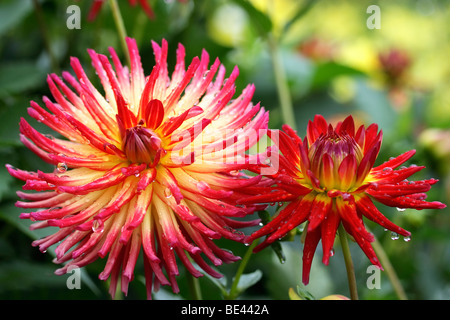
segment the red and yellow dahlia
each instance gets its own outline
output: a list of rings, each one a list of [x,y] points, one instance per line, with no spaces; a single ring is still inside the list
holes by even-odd
[[[247,152],[267,130],[268,114],[259,104],[253,105],[251,101],[254,91],[254,85],[248,85],[239,97],[233,100],[238,69],[234,69],[226,80],[226,69],[217,58],[209,67],[209,54],[204,50],[200,58],[196,57],[185,69],[185,48],[180,44],[176,53],[176,65],[170,77],[167,64],[168,44],[163,40],[162,45],[152,42],[156,63],[149,76],[145,77],[135,40],[126,38],[132,63],[130,69],[122,65],[114,50],[110,48],[111,59],[92,50],[88,51],[104,92],[98,91],[89,79],[77,58],[71,58],[71,64],[76,76],[64,71],[61,78],[54,74],[49,75],[47,81],[55,102],[46,97],[42,98],[48,111],[32,100],[28,112],[30,116],[54,130],[58,134],[54,136],[41,134],[24,119],[20,121],[21,141],[42,159],[55,166],[53,172],[30,172],[7,165],[9,174],[26,182],[22,189],[36,191],[30,193],[19,191],[18,207],[39,209],[21,214],[21,218],[37,221],[31,228],[59,227],[58,231],[32,243],[43,251],[56,244],[56,263],[67,263],[55,273],[64,275],[70,267],[83,267],[100,257],[107,258],[106,265],[99,277],[104,280],[111,278],[110,292],[114,296],[117,284],[120,278],[122,291],[126,293],[137,260],[142,248],[148,297],[160,284],[171,286],[174,292],[178,292],[176,277],[179,273],[177,258],[194,277],[202,276],[193,263],[214,277],[222,276],[205,261],[210,260],[214,266],[240,259],[231,253],[218,247],[212,240],[222,238],[238,241],[244,241],[244,234],[235,229],[252,225],[258,221],[239,221],[232,219],[252,214],[258,206],[236,206],[236,200],[246,195],[241,190],[260,181],[260,176],[249,177],[240,171],[259,163],[258,155],[250,156]]]
[[[311,265],[317,245],[322,239],[323,255],[323,263],[328,264],[332,251],[337,230],[341,222],[347,233],[352,236],[373,264],[382,268],[370,243],[374,241],[374,237],[364,226],[363,217],[368,219],[399,235],[409,237],[410,233],[389,221],[377,208],[373,200],[392,207],[421,209],[446,207],[441,202],[425,202],[426,193],[437,180],[431,179],[416,181],[406,180],[413,174],[423,169],[423,166],[399,167],[414,155],[414,150],[409,151],[378,166],[373,167],[379,152],[382,140],[382,131],[378,132],[378,127],[375,123],[368,127],[360,126],[357,130],[351,115],[334,127],[318,114],[308,125],[306,138],[302,141],[288,125],[283,126],[283,131],[278,131],[278,144],[281,154],[279,158],[279,170],[270,177],[275,181],[272,187],[263,188],[261,194],[239,200],[244,203],[287,201],[287,205],[268,223],[248,237],[247,241],[251,242],[260,237],[267,236],[264,241],[255,248],[256,252],[283,237],[290,231],[304,222],[308,222],[303,252],[303,283],[308,284]]]

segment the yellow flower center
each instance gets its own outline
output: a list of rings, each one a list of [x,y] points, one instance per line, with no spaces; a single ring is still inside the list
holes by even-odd
[[[331,132],[320,137],[313,143],[309,149],[308,156],[310,163],[310,169],[311,173],[308,177],[316,191],[327,192],[331,190],[336,190],[344,192],[348,192],[354,190],[358,166],[363,157],[363,153],[360,147],[352,137],[346,134],[341,135]]]

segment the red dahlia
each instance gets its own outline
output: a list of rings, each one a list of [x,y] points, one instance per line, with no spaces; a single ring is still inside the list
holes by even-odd
[[[353,118],[349,116],[334,127],[318,114],[308,125],[306,138],[302,141],[290,127],[285,125],[278,135],[280,155],[278,172],[270,176],[275,184],[271,187],[263,188],[260,195],[238,200],[242,203],[251,203],[285,201],[289,203],[271,221],[248,237],[247,241],[251,242],[259,237],[268,236],[255,248],[256,252],[266,247],[302,223],[307,222],[306,235],[303,252],[303,283],[308,284],[311,264],[318,243],[322,239],[323,255],[323,263],[328,264],[331,255],[337,229],[341,223],[345,229],[355,240],[373,264],[382,268],[370,244],[375,238],[366,229],[363,221],[364,217],[404,237],[409,237],[410,233],[388,220],[374,205],[374,200],[391,207],[420,209],[437,208],[445,208],[441,202],[426,202],[426,193],[437,180],[431,179],[416,181],[406,180],[411,176],[425,167],[413,165],[395,170],[414,155],[415,151],[411,150],[376,167],[373,167],[379,152],[382,140],[382,131],[378,132],[378,126],[373,124],[366,128],[362,126],[356,129]]]

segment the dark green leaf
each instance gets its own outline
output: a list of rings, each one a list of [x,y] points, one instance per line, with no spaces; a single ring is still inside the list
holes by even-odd
[[[18,93],[22,93],[26,90],[32,89],[37,87],[45,81],[45,74],[35,63],[31,62],[16,62],[14,63],[9,63],[6,65],[0,65],[0,98],[9,95]]]
[[[25,17],[32,9],[32,1],[28,0],[3,0],[0,6],[0,35],[9,30],[21,22]]]
[[[254,272],[246,274],[242,274],[237,285],[238,291],[240,293],[244,292],[246,290],[257,283],[262,277],[262,272],[259,270],[255,270]]]

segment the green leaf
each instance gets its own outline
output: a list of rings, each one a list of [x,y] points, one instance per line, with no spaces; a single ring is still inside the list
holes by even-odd
[[[302,300],[315,300],[315,298],[310,292],[303,288],[299,286],[297,286],[297,293],[298,297]]]
[[[0,206],[0,219],[1,219],[9,223],[28,236],[33,240],[41,238],[49,234],[57,228],[51,227],[40,229],[34,230],[30,230],[30,226],[33,222],[29,220],[23,220],[19,218],[19,216],[23,209],[15,207],[14,204],[9,203],[4,205]],[[89,288],[94,293],[98,295],[100,291],[93,281],[90,278],[88,274],[85,269],[81,268],[81,279]],[[46,252],[54,257],[56,257],[55,251],[50,249]]]
[[[38,87],[40,84],[45,83],[45,72],[40,69],[37,65],[32,62],[25,61],[23,62],[19,62],[9,63],[6,65],[0,65],[0,98],[13,94],[21,93],[26,90],[32,89]]]
[[[304,4],[298,8],[298,9],[296,13],[285,25],[283,29],[284,30],[283,34],[287,34],[287,33],[293,24],[299,20],[306,14],[309,12],[309,11],[317,1],[315,0],[306,0]]]
[[[28,0],[8,0],[10,1],[3,0],[0,6],[0,35],[1,35],[12,28],[20,23],[32,9],[32,1]]]
[[[268,33],[272,31],[272,23],[269,17],[265,14],[254,7],[249,1],[245,0],[232,0],[237,4],[243,8],[247,13],[252,22],[252,24],[256,29],[259,35],[263,37],[266,37]]]
[[[249,288],[257,283],[262,277],[262,271],[258,269],[251,273],[246,274],[242,274],[239,280],[237,287],[239,294],[240,294]]]
[[[3,263],[0,267],[0,283],[2,284],[0,287],[0,293],[21,290],[28,290],[39,287],[54,288],[64,288],[66,279],[63,277],[58,277],[53,274],[54,268],[50,265],[43,264],[21,260],[14,260]]]
[[[329,61],[331,62],[326,62],[318,64],[315,71],[312,81],[312,88],[318,88],[323,87],[327,85],[335,78],[339,76],[363,76],[366,74],[359,70],[345,65]]]
[[[13,180],[12,176],[4,169],[4,166],[2,166],[0,170],[0,202],[4,197],[4,196],[11,192],[10,187]]]
[[[221,293],[224,297],[228,295],[228,291],[226,287],[227,285],[227,280],[226,276],[222,276],[224,277],[218,279],[214,277],[213,277],[206,272],[202,272],[206,278],[210,280],[210,282],[214,285],[219,289]]]

